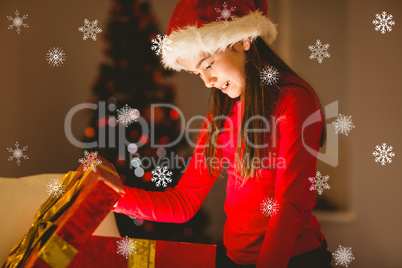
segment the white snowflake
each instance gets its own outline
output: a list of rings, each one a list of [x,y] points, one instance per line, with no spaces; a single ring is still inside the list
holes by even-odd
[[[350,247],[344,247],[340,245],[339,245],[338,249],[333,253],[332,253],[334,257],[335,261],[335,265],[341,265],[346,267],[355,259],[352,253],[352,248]]]
[[[392,20],[393,17],[392,14],[387,15],[387,14],[384,10],[381,14],[377,14],[374,16],[378,19],[373,20],[373,24],[376,25],[375,28],[376,32],[380,30],[382,34],[385,34],[387,31],[390,32],[392,31],[392,27],[390,27],[395,25],[395,21]]]
[[[46,57],[49,64],[54,67],[55,66],[60,66],[65,60],[65,54],[61,48],[54,48],[54,47],[49,50]]]
[[[322,194],[324,189],[330,189],[330,187],[328,183],[327,182],[329,178],[329,175],[323,177],[319,171],[316,172],[316,177],[309,177],[308,179],[312,184],[309,189],[310,191],[314,191],[315,189],[321,196]]]
[[[339,132],[348,136],[349,132],[355,127],[351,119],[351,116],[347,116],[340,114],[339,115],[336,120],[335,120],[332,122],[335,128],[336,134]]]
[[[53,198],[54,197],[57,197],[62,196],[66,189],[65,184],[64,186],[61,182],[60,184],[60,180],[54,179],[53,179],[48,183],[47,187],[47,191],[50,197],[51,194]]]
[[[90,167],[92,163],[94,163],[96,164],[91,167],[92,171],[95,172],[97,171],[96,166],[100,164],[102,164],[102,162],[101,160],[97,158],[97,151],[90,153],[89,152],[85,150],[84,153],[84,157],[78,160],[79,162],[84,164],[83,169],[84,172]]]
[[[393,148],[392,146],[388,146],[388,148],[386,143],[383,143],[381,148],[379,145],[376,145],[376,150],[372,153],[376,158],[375,157],[375,162],[377,163],[381,161],[381,165],[383,165],[383,166],[387,163],[391,163],[392,161],[392,157],[396,156],[394,152],[392,152]]]
[[[227,5],[225,1],[223,4],[224,9],[220,10],[219,8],[215,8],[215,11],[220,13],[220,16],[215,20],[217,21],[221,21],[223,19],[225,20],[225,24],[227,27],[228,23],[228,19],[232,19],[233,20],[237,19],[236,16],[232,15],[231,12],[235,11],[235,8],[237,7],[231,7],[231,10],[227,9]]]
[[[25,28],[29,28],[29,26],[25,23],[22,22],[24,21],[22,20],[27,19],[28,15],[24,15],[23,17],[19,17],[19,13],[17,9],[15,13],[16,17],[14,18],[10,17],[12,16],[7,16],[8,20],[12,20],[13,24],[11,25],[9,25],[8,29],[12,29],[15,26],[17,29],[18,34],[20,34],[21,31],[20,27],[23,26]]]
[[[279,210],[279,206],[274,198],[265,198],[261,204],[261,210],[264,216],[267,216],[265,217],[276,215]]]
[[[12,161],[14,158],[18,160],[16,162],[18,165],[19,166],[21,162],[20,160],[21,158],[25,159],[29,159],[27,155],[23,155],[25,154],[23,152],[27,150],[28,146],[24,146],[21,150],[19,147],[19,145],[18,140],[15,144],[16,149],[15,147],[14,151],[12,148],[7,148],[8,152],[12,152],[13,155],[8,158],[8,161]]]
[[[164,55],[169,51],[171,50],[171,46],[172,42],[167,36],[168,35],[163,35],[157,34],[155,39],[152,39],[152,43],[151,49],[154,51],[156,51],[156,55]]]
[[[150,180],[153,182],[157,181],[155,185],[158,187],[161,185],[162,182],[163,187],[167,187],[167,183],[173,182],[171,181],[173,180],[169,177],[173,174],[172,173],[171,171],[168,171],[167,167],[164,167],[162,168],[158,166],[155,171],[154,169],[151,173],[155,176]]]
[[[123,256],[127,259],[131,256],[135,254],[137,254],[137,248],[136,250],[137,241],[133,241],[129,238],[126,235],[126,237],[118,241],[117,242],[117,254],[119,254]]]
[[[260,78],[261,78],[264,84],[272,85],[276,83],[279,79],[279,73],[276,68],[272,66],[266,67],[264,65],[264,67],[260,74]]]
[[[117,109],[118,117],[117,115],[118,120],[117,121],[125,125],[126,127],[137,120],[140,115],[140,114],[139,110],[135,109],[133,109],[129,106],[126,104],[123,108],[119,109]]]
[[[312,52],[312,53],[309,58],[312,59],[317,59],[320,64],[322,63],[324,57],[325,58],[329,58],[330,56],[330,55],[327,51],[330,45],[328,44],[322,45],[320,40],[318,38],[315,46],[309,45],[308,47]]]
[[[85,40],[89,38],[89,37],[96,41],[97,37],[96,38],[96,34],[102,32],[102,29],[98,28],[97,25],[98,21],[96,20],[92,21],[94,22],[89,22],[89,20],[85,19],[84,20],[84,26],[78,28],[79,31],[84,33],[83,40]]]

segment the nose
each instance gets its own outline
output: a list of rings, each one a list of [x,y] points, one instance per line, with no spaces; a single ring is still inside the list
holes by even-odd
[[[216,86],[217,78],[213,76],[205,76],[204,82],[206,86],[206,87],[211,88]]]

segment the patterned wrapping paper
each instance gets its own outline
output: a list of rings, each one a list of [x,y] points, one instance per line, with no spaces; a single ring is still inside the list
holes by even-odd
[[[26,235],[12,249],[3,267],[9,268],[20,267],[67,267],[77,254],[81,246],[89,240],[95,230],[111,210],[113,206],[124,194],[123,185],[113,165],[104,159],[91,153],[76,171],[70,171],[64,175],[60,183],[66,186],[64,194],[59,197],[50,196],[42,205],[34,218],[34,222]],[[101,160],[103,164],[93,163],[94,156]]]
[[[176,268],[180,267],[203,268],[211,268],[215,267],[216,249],[216,245],[212,244],[202,244],[166,241],[131,238],[118,238],[112,237],[92,236],[90,240],[83,246],[68,267],[119,267],[142,268]],[[119,249],[124,243],[120,243],[125,239],[129,239],[131,245],[135,245],[135,251],[131,254],[126,255],[118,253]]]

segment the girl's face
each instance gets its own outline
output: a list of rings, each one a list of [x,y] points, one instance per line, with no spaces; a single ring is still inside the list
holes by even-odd
[[[246,58],[245,51],[249,50],[250,46],[250,41],[248,38],[233,45],[233,47],[212,55],[204,53],[201,53],[197,58],[189,60],[190,59],[182,59],[178,60],[178,63],[188,70],[187,71],[200,77],[208,88],[214,87],[226,94],[231,98],[236,98],[240,96],[243,91],[245,78],[244,75],[244,67]]]

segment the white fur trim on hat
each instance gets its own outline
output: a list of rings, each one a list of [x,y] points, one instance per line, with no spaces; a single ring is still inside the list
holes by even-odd
[[[162,62],[165,68],[169,68],[177,71],[186,70],[176,60],[183,59],[194,59],[202,52],[213,54],[219,51],[224,51],[228,46],[249,37],[252,42],[257,36],[261,36],[267,44],[271,44],[276,38],[277,34],[276,25],[270,19],[263,15],[261,11],[256,11],[242,17],[229,21],[221,21],[209,23],[204,25],[199,28],[195,26],[188,26],[183,29],[180,29],[171,33],[168,38],[171,42],[167,51],[162,56]]]

